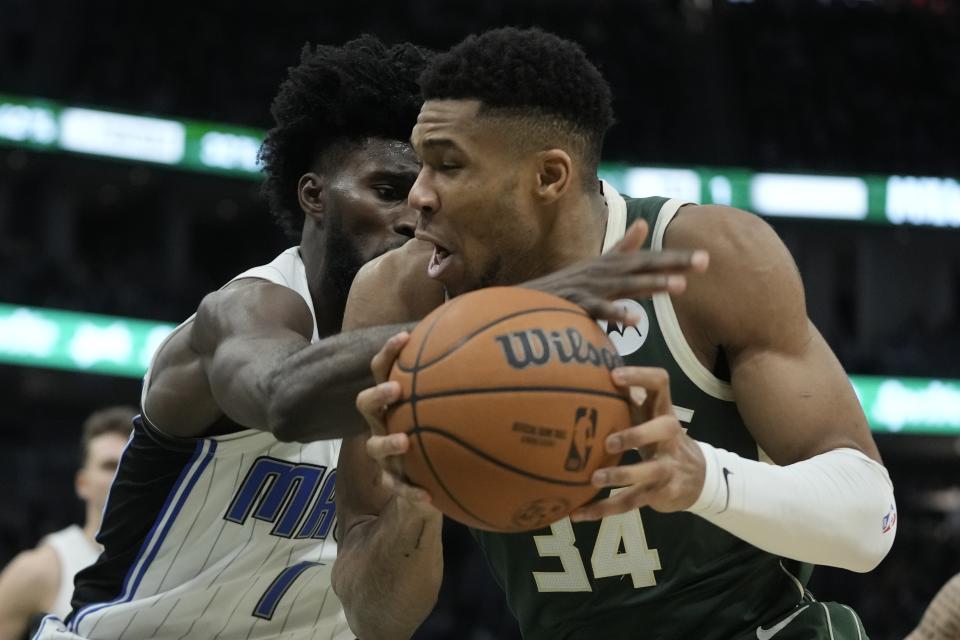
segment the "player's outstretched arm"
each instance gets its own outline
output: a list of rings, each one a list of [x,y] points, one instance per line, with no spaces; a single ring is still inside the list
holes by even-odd
[[[377,327],[346,335],[334,335],[312,345],[313,320],[306,302],[293,290],[261,279],[242,279],[204,298],[193,321],[172,337],[156,358],[143,409],[156,425],[171,436],[198,437],[222,414],[244,427],[270,431],[281,441],[308,441],[341,437],[366,428],[354,408],[356,394],[371,382],[368,360],[399,327]]]
[[[32,617],[44,613],[51,604],[59,587],[59,560],[52,548],[44,545],[36,549],[19,553],[0,574],[0,640],[20,640],[25,634]]]
[[[596,486],[635,485],[615,498],[591,505],[578,515],[592,519],[646,505],[662,511],[690,510],[744,540],[771,553],[802,561],[861,571],[871,571],[889,551],[896,531],[896,510],[889,476],[883,467],[858,400],[842,367],[807,317],[801,281],[791,257],[774,232],[760,218],[727,207],[684,207],[666,231],[665,244],[675,249],[704,248],[711,254],[711,267],[702,277],[690,279],[685,294],[673,300],[679,324],[693,349],[710,355],[722,348],[730,364],[733,396],[742,418],[761,449],[779,466],[766,464],[699,442],[703,460],[691,466],[688,445],[693,441],[680,430],[658,433],[643,425],[626,430],[606,446],[612,452],[642,447],[648,459],[638,464],[597,472]],[[658,481],[654,486],[640,484],[653,465],[659,469]]]
[[[905,640],[960,640],[960,573],[946,583],[934,597],[924,614],[917,628]]]
[[[430,506],[423,492],[393,484],[393,476],[384,471],[410,445],[403,434],[386,438],[351,437],[344,440],[338,465],[337,511],[338,515],[338,555],[333,571],[333,587],[342,601],[352,632],[363,638],[409,638],[434,607],[442,578],[442,515]],[[372,322],[390,322],[425,314],[443,299],[424,300],[418,309],[410,307],[412,298],[404,295],[404,291],[416,286],[425,274],[405,271],[388,264],[399,256],[391,256],[364,268],[354,282],[344,321],[344,330],[351,330]],[[408,335],[404,333],[391,339],[372,360],[371,367],[377,385],[360,393],[356,404],[375,436],[385,434],[383,419],[386,407],[400,398],[399,384],[384,382]]]

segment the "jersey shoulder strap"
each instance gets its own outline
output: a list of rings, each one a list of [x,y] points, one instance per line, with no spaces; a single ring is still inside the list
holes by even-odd
[[[656,196],[640,198],[632,198],[628,196],[623,196],[627,207],[627,227],[639,219],[645,220],[649,226],[649,232],[644,244],[644,248],[650,249],[653,236],[653,231],[663,205],[671,199],[666,197]]]

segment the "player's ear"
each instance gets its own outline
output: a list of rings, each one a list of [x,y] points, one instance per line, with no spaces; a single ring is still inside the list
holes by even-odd
[[[324,205],[324,184],[323,177],[316,173],[310,172],[301,176],[298,185],[298,198],[301,209],[305,215],[313,219],[318,225],[322,226],[323,219],[325,210]]]
[[[562,197],[571,186],[572,164],[570,156],[562,149],[555,148],[536,153],[538,174],[537,195],[545,204],[550,204]]]

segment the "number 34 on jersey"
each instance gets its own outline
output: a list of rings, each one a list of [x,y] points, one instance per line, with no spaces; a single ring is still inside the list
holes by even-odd
[[[649,548],[639,508],[620,514],[604,517],[601,521],[592,552],[590,561],[593,574],[596,579],[630,575],[634,588],[656,586],[656,573],[661,567],[658,550]],[[533,571],[533,576],[539,592],[579,592],[592,590],[582,557],[576,545],[575,533],[570,519],[565,517],[551,525],[549,535],[533,536],[540,557],[558,557],[563,570],[554,572]],[[675,412],[682,422],[690,422],[693,411],[675,406]],[[615,495],[627,488],[621,488],[612,490],[610,495]]]

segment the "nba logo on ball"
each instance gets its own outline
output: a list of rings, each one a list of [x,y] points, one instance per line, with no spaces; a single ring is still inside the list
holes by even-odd
[[[619,355],[624,356],[634,353],[642,347],[649,333],[649,317],[644,307],[634,300],[626,299],[617,299],[614,304],[627,312],[640,318],[635,326],[625,325],[619,322],[610,324],[605,320],[598,320],[599,324],[617,350]]]

